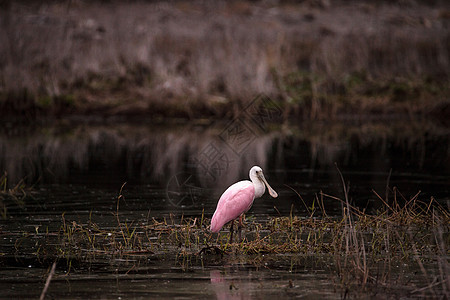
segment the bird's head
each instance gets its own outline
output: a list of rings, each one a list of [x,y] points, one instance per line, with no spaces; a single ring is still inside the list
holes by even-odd
[[[263,183],[267,188],[270,195],[275,198],[279,196],[278,195],[271,187],[268,183],[264,176],[263,171],[260,166],[255,166],[250,169],[250,173],[249,176],[252,181],[255,179],[256,179]]]

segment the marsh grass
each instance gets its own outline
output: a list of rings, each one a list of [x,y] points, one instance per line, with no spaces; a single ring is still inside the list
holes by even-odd
[[[125,184],[121,188],[117,198],[116,227],[102,228],[90,218],[87,223],[81,224],[62,215],[62,223],[59,232],[47,234],[40,242],[41,255],[68,261],[69,269],[72,261],[92,261],[98,258],[112,258],[145,257],[173,259],[180,268],[185,271],[199,263],[203,264],[210,260],[220,260],[226,257],[248,257],[253,263],[261,265],[265,254],[278,255],[295,254],[301,256],[324,256],[333,262],[330,266],[336,274],[336,281],[342,289],[343,297],[356,289],[369,290],[376,287],[393,288],[397,282],[406,282],[405,275],[394,271],[399,264],[417,265],[424,279],[424,286],[412,286],[409,292],[413,295],[448,295],[448,256],[450,213],[433,198],[426,200],[420,199],[420,192],[408,198],[395,188],[389,188],[389,197],[383,198],[374,191],[374,197],[384,204],[375,213],[368,213],[350,204],[348,186],[341,176],[344,189],[343,198],[321,192],[315,196],[313,205],[308,208],[308,215],[300,217],[291,211],[290,216],[270,217],[262,221],[253,220],[246,223],[242,240],[229,243],[229,233],[225,227],[219,234],[212,234],[208,229],[210,221],[203,213],[199,217],[170,216],[160,219],[152,218],[144,222],[125,222],[120,219],[120,201],[124,201],[122,190]],[[328,201],[338,201],[342,203],[342,216],[328,216],[322,204]],[[431,261],[436,265],[436,271],[423,266]]]
[[[13,207],[24,208],[25,204],[24,200],[28,197],[32,197],[31,196],[32,189],[25,184],[25,180],[21,179],[17,184],[10,188],[7,187],[9,186],[8,179],[8,175],[6,171],[0,178],[0,216],[2,219],[6,219],[8,215],[8,207],[12,208]]]

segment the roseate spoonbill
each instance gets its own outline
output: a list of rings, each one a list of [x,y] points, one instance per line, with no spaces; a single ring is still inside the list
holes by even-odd
[[[246,180],[238,182],[232,185],[223,193],[218,202],[217,207],[211,221],[211,232],[219,232],[224,225],[230,221],[232,221],[230,229],[230,242],[232,241],[234,220],[239,216],[239,227],[242,227],[242,215],[251,208],[252,205],[255,198],[259,198],[264,194],[266,185],[267,186],[269,193],[272,197],[276,198],[278,195],[270,186],[264,176],[262,169],[258,166],[253,166],[249,172],[250,181]]]

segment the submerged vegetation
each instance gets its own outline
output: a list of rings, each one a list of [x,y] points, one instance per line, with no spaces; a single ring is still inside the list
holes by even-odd
[[[350,113],[391,114],[423,114],[434,113],[444,116],[448,113],[449,77],[450,63],[449,59],[448,6],[435,2],[428,4],[423,1],[365,1],[361,2],[319,1],[283,1],[279,3],[240,1],[206,3],[182,1],[168,2],[78,2],[39,4],[31,1],[8,3],[0,12],[2,27],[0,34],[0,110],[33,118],[46,115],[57,116],[75,114],[126,115],[144,115],[152,117],[211,117],[234,116],[258,94],[264,93],[279,104],[285,115],[303,116],[308,119],[322,119]]]

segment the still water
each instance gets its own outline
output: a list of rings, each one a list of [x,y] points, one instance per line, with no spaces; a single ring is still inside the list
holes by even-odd
[[[307,208],[321,192],[343,199],[342,182],[338,170],[342,172],[352,204],[368,211],[375,211],[382,206],[375,193],[384,198],[395,186],[407,201],[419,192],[419,198],[426,202],[432,197],[447,208],[450,201],[450,130],[445,126],[429,121],[401,121],[303,124],[299,123],[260,127],[244,119],[221,123],[173,124],[169,126],[142,123],[98,122],[91,123],[67,122],[29,127],[3,124],[0,136],[0,170],[7,173],[2,188],[12,188],[23,179],[27,196],[18,201],[6,196],[2,198],[3,217],[0,224],[0,276],[1,297],[38,297],[44,285],[50,262],[38,258],[34,245],[20,245],[20,236],[59,231],[62,217],[84,225],[91,220],[103,228],[118,226],[114,216],[121,187],[120,217],[125,222],[145,223],[152,219],[190,217],[211,216],[219,197],[226,187],[237,181],[248,178],[248,171],[254,164],[262,167],[269,182],[280,195],[276,200],[266,195],[255,202],[248,215],[255,220],[264,220],[269,216],[306,215]],[[57,298],[111,298],[182,297],[215,296],[220,299],[269,298],[274,295],[331,298],[342,297],[345,292],[336,289],[336,278],[331,271],[333,262],[321,257],[304,257],[297,255],[269,255],[259,264],[260,257],[242,257],[226,256],[204,261],[194,257],[186,264],[179,261],[173,253],[164,256],[140,255],[123,259],[99,260],[75,263],[69,272],[66,263],[59,262],[47,296]],[[328,215],[341,215],[341,203],[328,198],[324,204]],[[420,282],[420,271],[418,276],[410,280]],[[400,287],[392,293],[403,294]]]

